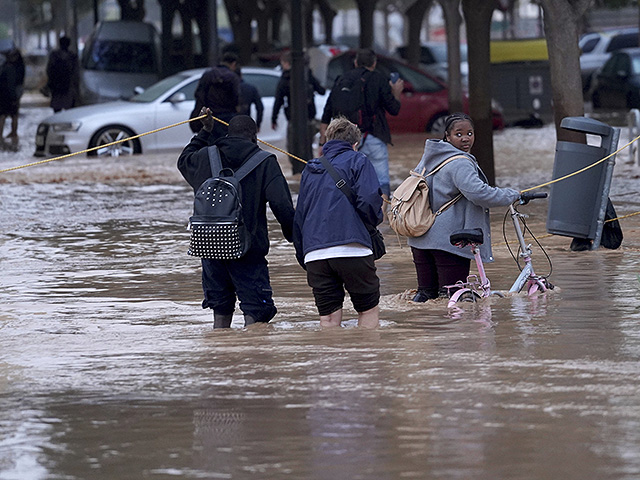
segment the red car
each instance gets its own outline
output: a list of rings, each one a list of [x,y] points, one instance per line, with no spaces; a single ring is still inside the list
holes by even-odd
[[[376,69],[389,79],[391,72],[398,72],[403,80],[405,85],[401,100],[402,106],[397,116],[387,115],[388,122],[392,133],[416,133],[423,132],[442,133],[444,129],[444,120],[449,113],[448,104],[448,88],[446,84],[425,72],[398,59],[377,54],[377,64]],[[326,68],[326,76],[325,85],[333,87],[336,77],[353,68],[356,51],[347,51],[330,59]],[[502,115],[498,109],[493,108],[493,121],[494,129],[500,129],[504,127]],[[465,110],[469,109],[466,95],[463,100]]]

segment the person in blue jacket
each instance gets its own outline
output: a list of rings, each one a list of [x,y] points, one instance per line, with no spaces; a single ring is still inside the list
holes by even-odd
[[[451,156],[464,156],[448,163],[428,179],[431,206],[434,212],[461,192],[462,198],[438,216],[430,229],[421,236],[408,239],[417,273],[418,291],[412,301],[423,302],[448,293],[444,287],[467,279],[470,269],[470,261],[473,257],[469,247],[461,248],[450,244],[449,237],[454,231],[463,229],[482,228],[485,242],[480,246],[482,262],[492,262],[489,208],[508,205],[520,198],[520,192],[511,188],[501,188],[490,186],[487,179],[470,151],[474,143],[474,125],[472,119],[464,113],[455,113],[448,116],[445,122],[444,140],[430,139],[426,141],[423,156],[415,171],[421,171],[423,167],[429,173]]]
[[[323,147],[322,153],[336,170],[347,182],[354,194],[355,200],[353,204],[338,187],[319,159],[310,160],[301,176],[299,195],[295,214],[293,238],[298,261],[306,269],[308,283],[312,290],[320,317],[320,327],[337,327],[341,325],[343,303],[346,289],[358,314],[358,327],[375,328],[379,323],[379,308],[380,288],[372,251],[371,239],[363,220],[372,225],[378,225],[383,221],[382,204],[382,194],[374,167],[363,153],[355,151],[362,136],[359,127],[342,116],[331,121],[326,130],[327,141]]]

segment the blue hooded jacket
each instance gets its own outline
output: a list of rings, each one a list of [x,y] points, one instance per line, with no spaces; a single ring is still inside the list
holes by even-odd
[[[356,208],[338,187],[319,159],[310,160],[301,175],[300,188],[294,219],[294,241],[297,259],[302,266],[305,254],[315,250],[352,243],[358,243],[368,248],[372,246],[370,236],[363,222],[365,220],[372,225],[379,225],[383,220],[381,191],[374,168],[365,155],[352,149],[348,142],[340,140],[330,140],[323,146],[323,154],[345,180],[354,193]]]

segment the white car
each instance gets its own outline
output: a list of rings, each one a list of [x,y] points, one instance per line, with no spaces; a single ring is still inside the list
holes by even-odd
[[[181,72],[162,80],[130,99],[80,107],[56,113],[42,121],[38,127],[36,137],[36,156],[57,156],[105,145],[114,141],[148,132],[187,120],[195,104],[194,93],[201,75],[207,69],[195,69]],[[262,124],[258,135],[260,139],[280,147],[285,148],[287,123],[283,109],[279,112],[277,129],[272,131],[271,118],[275,92],[281,74],[280,70],[255,67],[242,67],[243,81],[254,85],[260,93],[264,107]],[[188,123],[180,125],[111,146],[97,149],[87,154],[102,156],[108,155],[115,156],[163,151],[181,151],[193,135]],[[316,96],[316,104],[321,115],[326,96]],[[256,118],[253,108],[251,117]]]
[[[638,47],[638,27],[621,29],[605,32],[595,32],[584,34],[579,41],[579,46],[581,50],[580,63],[583,91],[585,93],[590,89],[594,74],[599,70],[610,57],[612,53],[620,49]]]

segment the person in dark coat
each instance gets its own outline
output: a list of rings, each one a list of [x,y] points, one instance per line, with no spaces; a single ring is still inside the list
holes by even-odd
[[[267,203],[281,226],[283,235],[288,241],[292,241],[292,234],[294,210],[291,196],[287,182],[274,155],[265,160],[240,181],[242,189],[242,208],[245,225],[251,236],[251,247],[246,255],[236,260],[224,260],[202,259],[202,282],[204,294],[203,308],[213,309],[214,328],[230,328],[237,297],[240,301],[240,308],[244,315],[245,327],[257,322],[268,323],[278,311],[273,302],[266,257],[269,249],[266,209]],[[212,176],[207,148],[211,144],[218,146],[223,167],[236,170],[258,150],[256,123],[247,115],[237,115],[230,120],[227,135],[216,140],[213,133],[214,120],[210,109],[203,108],[200,114],[208,114],[203,121],[203,128],[184,149],[178,160],[178,169],[195,192],[201,184]]]
[[[280,62],[283,72],[276,89],[271,121],[273,130],[278,128],[277,119],[281,108],[284,106],[284,111],[287,122],[287,151],[291,152],[293,149],[293,126],[291,122],[291,89],[290,85],[291,79],[292,58],[290,50],[282,54]],[[312,139],[318,131],[316,116],[316,108],[314,98],[315,92],[323,95],[326,91],[310,70],[307,70],[307,116],[308,138]],[[292,165],[292,173],[295,174],[301,173],[305,165],[294,158],[290,157]]]
[[[358,125],[364,135],[359,148],[372,163],[376,171],[385,199],[390,198],[389,157],[387,144],[391,144],[391,136],[386,116],[387,113],[394,116],[398,115],[401,107],[400,97],[404,87],[403,79],[398,79],[394,84],[376,69],[377,59],[374,51],[370,49],[362,49],[357,52],[354,63],[355,69],[344,74],[346,75],[365,78],[364,96],[366,105]],[[334,88],[325,105],[320,125],[320,144],[325,142],[324,132],[331,119],[335,117],[340,105],[334,105],[333,94]]]
[[[17,131],[18,127],[19,109],[20,99],[22,95],[25,75],[25,64],[22,56],[17,48],[13,48],[5,53],[6,60],[4,66],[0,67],[0,139],[3,135],[5,121],[7,117],[11,117],[11,129],[7,137],[15,142],[18,138]]]
[[[209,108],[215,117],[228,123],[232,117],[238,113],[237,109],[240,91],[240,78],[235,72],[238,66],[238,56],[232,52],[226,52],[223,56],[220,64],[205,71],[199,81],[194,94],[195,100],[195,106],[189,118],[198,117],[203,107]],[[216,121],[211,134],[219,138],[227,134],[227,125]],[[189,123],[192,132],[197,133],[202,129],[202,122],[195,120]]]
[[[78,105],[79,93],[79,64],[77,54],[69,50],[71,41],[67,36],[62,36],[59,41],[60,48],[51,52],[46,69],[48,79],[47,84],[51,97],[51,101],[50,105],[54,112],[72,108]]]
[[[236,74],[240,77],[239,94],[239,99],[237,108],[237,112],[242,115],[246,115],[251,116],[251,104],[255,105],[256,111],[256,116],[255,120],[257,125],[258,132],[260,132],[261,125],[263,117],[264,106],[257,88],[253,85],[246,82],[242,76],[241,68],[240,70],[239,66],[236,70]]]
[[[294,220],[294,244],[298,261],[307,271],[308,284],[312,288],[322,327],[337,327],[341,325],[343,303],[346,289],[358,314],[358,325],[368,329],[378,327],[380,289],[372,249],[371,237],[363,221],[371,225],[379,225],[383,220],[381,192],[375,171],[366,156],[356,150],[361,134],[357,126],[342,116],[331,122],[326,131],[328,141],[323,147],[323,154],[340,176],[346,180],[354,195],[354,203],[340,190],[319,159],[310,160],[301,176],[299,195]]]

